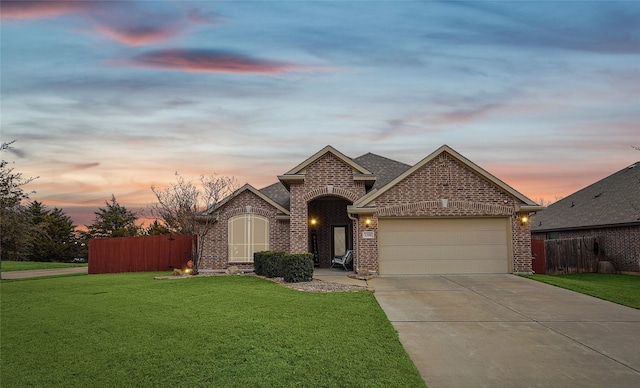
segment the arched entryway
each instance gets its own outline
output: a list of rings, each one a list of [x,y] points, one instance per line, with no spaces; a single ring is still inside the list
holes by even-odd
[[[352,202],[336,196],[323,196],[313,200],[308,203],[308,212],[309,252],[314,254],[315,265],[322,268],[330,267],[332,258],[337,255],[342,255],[347,250],[353,249],[353,224],[347,213],[347,206],[352,205]]]

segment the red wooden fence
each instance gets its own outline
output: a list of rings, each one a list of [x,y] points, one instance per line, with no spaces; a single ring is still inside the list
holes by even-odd
[[[531,240],[532,254],[532,269],[534,273],[539,274],[546,274],[546,268],[545,245],[545,240]]]
[[[170,271],[174,268],[184,268],[191,257],[191,235],[158,235],[154,236],[128,237],[89,239],[89,249],[88,274],[132,272],[159,271]]]

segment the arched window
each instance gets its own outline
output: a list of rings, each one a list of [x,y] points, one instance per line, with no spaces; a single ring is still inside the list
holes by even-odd
[[[253,262],[253,253],[261,251],[269,250],[269,220],[265,217],[253,214],[243,214],[230,218],[228,222],[228,230],[229,262]]]

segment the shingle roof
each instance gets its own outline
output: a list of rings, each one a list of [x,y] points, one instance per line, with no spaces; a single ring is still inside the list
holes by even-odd
[[[382,187],[407,170],[412,166],[393,160],[372,153],[368,153],[353,159],[353,160],[367,169],[377,176],[377,180],[371,189],[377,189]]]
[[[290,209],[290,194],[289,192],[282,183],[278,181],[275,183],[261,189],[259,191],[286,209]]]
[[[371,153],[366,154],[351,160],[370,171],[378,177],[372,188],[378,188],[383,186],[410,168],[411,166]],[[262,193],[286,209],[290,209],[290,193],[280,181],[258,190]]]
[[[541,232],[555,230],[583,228],[594,226],[604,226],[624,224],[640,224],[640,162],[637,162],[585,188],[550,205],[531,219],[531,232]]]

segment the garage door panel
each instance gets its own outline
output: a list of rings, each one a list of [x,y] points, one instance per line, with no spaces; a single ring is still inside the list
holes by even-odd
[[[379,223],[379,261],[381,274],[434,274],[457,273],[508,273],[509,241],[508,218],[462,218],[460,219],[381,219]]]
[[[434,241],[442,245],[459,245],[462,243],[466,245],[472,244],[475,245],[504,245],[505,241],[504,230],[500,231],[478,231],[471,233],[460,231],[460,239],[450,239],[451,232],[445,232],[441,231],[435,232],[391,232],[380,234],[380,245],[400,246],[411,245],[428,246],[432,246]]]
[[[484,273],[502,273],[504,265],[500,262],[496,262],[491,260],[478,260],[462,262],[454,262],[448,259],[441,260],[416,260],[413,262],[405,261],[388,265],[381,267],[381,274],[404,274],[408,275],[417,274],[461,274]]]
[[[463,219],[430,219],[430,223],[425,223],[425,219],[416,218],[414,219],[382,219],[386,227],[393,231],[402,232],[415,232],[416,230],[425,231],[433,231],[438,232],[443,231],[466,230],[472,229],[475,230],[503,230],[499,223],[486,223],[487,218],[481,218],[477,219],[471,218],[463,220],[466,224],[462,225],[458,222]],[[496,218],[493,221],[502,219]]]
[[[425,260],[425,255],[428,255],[428,260],[433,259],[466,260],[479,259],[485,260],[490,259],[502,260],[508,253],[504,245],[499,246],[495,245],[481,248],[479,250],[478,246],[455,246],[451,245],[447,246],[436,246],[422,247],[429,252],[417,252],[414,246],[388,246],[380,250],[383,257],[395,260]]]

